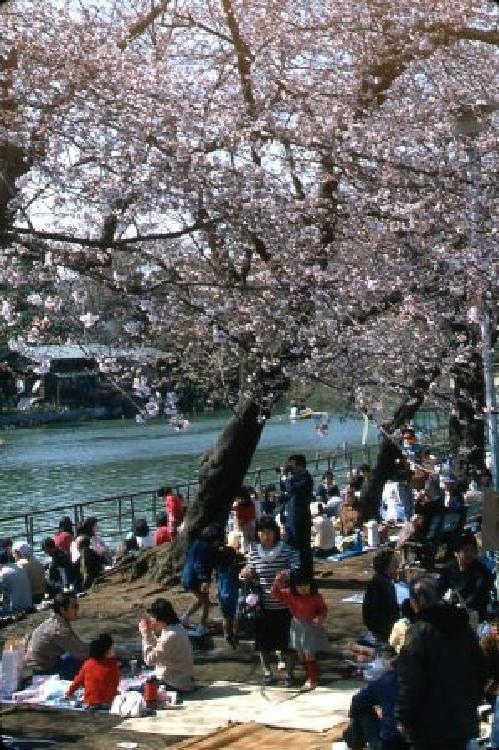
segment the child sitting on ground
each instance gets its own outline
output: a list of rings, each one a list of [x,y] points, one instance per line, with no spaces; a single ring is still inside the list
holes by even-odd
[[[79,687],[84,687],[84,697],[83,701],[85,705],[94,708],[108,708],[117,694],[120,676],[119,663],[114,657],[112,637],[108,634],[102,634],[89,643],[89,656],[74,679],[66,693],[66,698],[70,698]]]
[[[284,570],[278,573],[272,587],[271,596],[287,605],[293,617],[291,622],[289,648],[296,651],[299,659],[304,667],[306,679],[302,689],[311,690],[317,686],[318,674],[316,658],[316,653],[327,649],[328,641],[323,625],[327,612],[327,607],[324,600],[312,578],[302,571],[296,570],[289,572]]]

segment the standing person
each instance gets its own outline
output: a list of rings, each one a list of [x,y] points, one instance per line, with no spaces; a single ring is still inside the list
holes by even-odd
[[[78,602],[73,593],[58,593],[54,598],[52,615],[34,630],[28,645],[26,662],[35,674],[58,674],[63,679],[73,679],[81,667],[84,659],[88,656],[88,645],[79,638],[73,629],[72,624],[78,617]]]
[[[69,516],[63,516],[59,522],[57,534],[53,537],[56,547],[61,549],[70,556],[71,544],[74,539],[73,524]]]
[[[164,599],[160,598],[154,601],[148,611],[149,617],[142,619],[139,623],[139,630],[142,637],[143,658],[146,665],[155,668],[157,678],[170,689],[181,691],[190,691],[193,687],[193,656],[189,638],[170,602]]]
[[[387,644],[393,625],[399,618],[399,609],[394,582],[398,568],[398,558],[396,552],[390,549],[381,549],[374,555],[373,562],[374,574],[367,586],[362,605],[362,614],[363,622],[368,630],[376,637],[377,641]]]
[[[410,590],[411,605],[416,614],[416,621],[411,627],[397,661],[399,690],[397,714],[406,736],[415,750],[465,750],[469,740],[479,736],[478,713],[483,687],[483,663],[477,636],[469,625],[467,611],[441,601],[437,582],[429,576],[424,576],[411,583]]]
[[[114,654],[112,637],[105,632],[89,643],[89,656],[72,682],[65,695],[66,699],[70,698],[78,688],[83,687],[84,691],[83,701],[86,706],[96,709],[108,709],[117,695],[120,677],[120,671],[119,664]]]
[[[235,515],[235,520],[236,526],[241,532],[243,536],[243,548],[246,552],[255,540],[256,510],[254,501],[251,499],[249,491],[243,487],[234,499],[233,508]]]
[[[47,588],[45,576],[45,569],[42,563],[34,558],[31,546],[26,542],[16,542],[13,546],[13,554],[16,564],[21,567],[26,571],[31,586],[33,603],[36,604],[40,603],[44,598]]]
[[[186,507],[185,502],[181,494],[174,493],[172,486],[168,486],[163,489],[164,496],[165,510],[169,520],[169,527],[170,535],[172,539],[177,536],[178,530],[182,523],[185,515]]]
[[[167,513],[164,511],[157,515],[156,520],[156,528],[153,533],[153,541],[156,546],[166,543],[172,542],[171,530],[170,532],[168,517]]]
[[[263,679],[266,684],[271,684],[273,680],[271,665],[272,654],[277,651],[283,652],[285,657],[286,677],[286,684],[290,685],[293,678],[294,661],[289,648],[289,636],[291,616],[286,606],[272,595],[272,588],[277,573],[283,569],[288,570],[298,565],[298,553],[280,540],[280,531],[275,520],[270,516],[261,516],[256,528],[258,542],[250,549],[249,562],[241,572],[241,578],[258,582],[262,595],[262,613],[255,623],[255,648],[259,651],[263,674]]]
[[[491,592],[494,587],[494,577],[485,564],[477,559],[478,550],[475,536],[469,533],[462,535],[456,546],[454,555],[455,559],[450,561],[443,569],[439,579],[439,588],[442,596],[449,589],[454,591],[461,602],[465,605],[467,609],[477,611],[479,623],[485,619],[487,606]]]
[[[217,561],[217,549],[223,540],[224,534],[222,529],[216,524],[212,524],[204,529],[199,537],[190,542],[182,574],[182,584],[187,591],[191,591],[195,596],[195,600],[180,619],[181,623],[187,627],[189,623],[189,619],[197,610],[201,609],[201,618],[195,634],[201,636],[206,634],[209,609],[209,589],[212,573]]]
[[[313,564],[311,546],[311,527],[312,523],[310,505],[313,498],[313,480],[306,468],[306,458],[301,454],[295,454],[289,457],[287,465],[287,477],[285,481],[285,487],[288,498],[286,505],[286,539],[288,544],[299,552],[299,567],[312,578],[313,574]]]
[[[318,672],[316,658],[316,653],[328,649],[328,639],[323,626],[327,613],[327,606],[315,583],[307,574],[300,570],[284,570],[277,574],[271,590],[272,596],[287,606],[292,615],[290,630],[289,648],[297,652],[298,658],[304,667],[306,678],[303,688],[311,690],[316,688],[318,679]]]
[[[228,644],[235,647],[237,642],[236,623],[236,616],[239,588],[239,574],[236,551],[232,546],[225,546],[220,550],[218,558],[217,572],[218,594],[219,604],[223,619],[223,626],[224,636]]]

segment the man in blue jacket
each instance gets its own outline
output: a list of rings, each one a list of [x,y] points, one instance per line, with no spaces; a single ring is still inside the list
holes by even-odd
[[[285,527],[287,543],[299,552],[300,568],[309,575],[313,576],[313,562],[311,546],[311,527],[312,523],[310,505],[313,498],[313,480],[306,468],[306,458],[301,454],[294,454],[288,458],[285,484],[285,488],[288,498],[286,504],[286,522]]]

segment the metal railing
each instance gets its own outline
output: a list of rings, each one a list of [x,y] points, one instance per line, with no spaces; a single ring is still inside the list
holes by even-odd
[[[99,524],[99,532],[106,540],[121,539],[131,530],[135,519],[144,517],[152,523],[158,512],[165,508],[159,487],[138,492],[111,496],[73,503],[67,503],[32,511],[0,517],[0,536],[8,536],[15,540],[20,539],[26,540],[32,545],[38,545],[43,538],[54,534],[60,517],[66,515],[71,517],[75,525],[90,516],[97,516]],[[314,479],[327,470],[334,471],[339,481],[344,483],[348,474],[360,463],[372,463],[377,454],[378,444],[351,447],[346,444],[342,447],[324,456],[319,453],[307,457],[308,468]],[[263,487],[270,484],[278,484],[275,463],[271,466],[258,467],[248,472],[245,478],[245,485],[256,487]],[[182,483],[165,483],[172,487],[177,494],[182,494],[188,504],[198,489],[198,478]]]
[[[99,520],[99,534],[109,541],[123,538],[132,529],[135,519],[145,517],[152,525],[158,512],[165,507],[158,487],[134,493],[128,493],[72,503],[68,503],[0,518],[0,536],[26,540],[32,545],[38,545],[44,537],[54,535],[60,517],[68,514],[76,524],[94,514]],[[315,480],[326,470],[333,470],[340,483],[345,483],[349,472],[361,463],[373,464],[378,452],[379,443],[363,446],[351,446],[346,443],[341,447],[325,455],[317,453],[313,456],[307,456],[307,467]],[[274,466],[258,467],[248,472],[245,478],[245,484],[257,487],[279,483]],[[445,430],[438,429],[425,433],[425,441],[437,454],[445,451],[447,443]],[[181,483],[165,483],[172,487],[177,494],[182,494],[188,504],[198,489],[198,478]]]

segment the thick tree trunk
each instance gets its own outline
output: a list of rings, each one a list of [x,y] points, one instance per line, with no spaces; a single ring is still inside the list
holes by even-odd
[[[483,416],[485,401],[483,367],[482,360],[479,354],[474,354],[468,363],[461,365],[456,365],[453,372],[454,382],[454,400],[452,412],[449,418],[449,442],[453,465],[459,474],[464,473],[467,477],[473,470],[481,470],[485,464],[485,421]]]
[[[382,493],[386,481],[398,479],[400,474],[399,461],[402,457],[402,453],[395,441],[391,439],[391,435],[398,429],[406,424],[413,418],[423,402],[432,378],[419,378],[415,382],[410,392],[395,412],[392,419],[385,429],[386,433],[383,437],[375,466],[371,472],[368,482],[361,495],[360,502],[360,509],[363,520],[379,519]]]
[[[234,497],[241,487],[259,441],[265,423],[260,419],[261,410],[254,401],[248,400],[242,402],[223,430],[214,446],[202,457],[199,475],[199,487],[197,495],[188,508],[186,527],[186,531],[178,537],[172,545],[164,545],[141,553],[138,560],[125,561],[114,571],[110,571],[110,577],[117,575],[131,581],[145,575],[150,579],[167,584],[177,579],[182,566],[189,538],[198,536],[200,531],[208,525],[215,523],[225,527]]]

